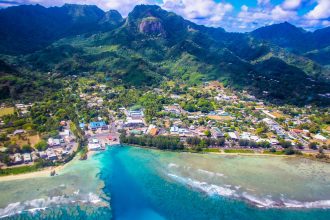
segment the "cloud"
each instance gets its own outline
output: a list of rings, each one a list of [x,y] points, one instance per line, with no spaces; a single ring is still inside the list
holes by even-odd
[[[18,4],[39,4],[43,5],[47,7],[54,6],[61,6],[66,3],[71,4],[79,4],[92,5],[96,5],[99,7],[104,10],[114,9],[119,11],[123,16],[126,16],[136,5],[143,4],[158,4],[162,1],[160,0],[16,0],[17,5]]]
[[[274,6],[270,4],[268,4],[269,2],[264,2],[260,4],[267,3],[267,5],[268,3],[267,7],[262,7],[248,8],[248,7],[244,5],[241,7],[241,11],[240,11],[237,16],[239,22],[240,22],[239,26],[242,30],[246,29],[244,30],[248,31],[258,27],[287,21],[295,21],[299,18],[296,11],[294,10],[289,10],[285,9],[280,5],[276,5]]]
[[[285,0],[282,4],[283,9],[290,10],[294,10],[300,7],[303,1],[301,0]]]
[[[270,4],[270,0],[257,0],[258,5],[269,5]]]
[[[316,7],[307,14],[307,18],[312,19],[326,19],[330,17],[330,0],[317,0],[317,4]]]
[[[137,5],[142,4],[156,4],[167,10],[174,12],[193,22],[209,26],[217,26],[222,27],[229,31],[240,31],[238,32],[250,31],[261,26],[287,21],[299,26],[309,29],[321,28],[330,25],[330,0],[241,0],[242,5],[235,8],[231,3],[239,0],[0,0],[0,7],[5,7],[22,4],[40,4],[47,7],[52,6],[60,6],[66,3],[96,5],[106,11],[110,9],[118,10],[124,17]]]
[[[184,17],[197,23],[212,26],[218,26],[223,19],[225,15],[233,10],[233,6],[228,3],[223,3],[221,2],[217,3],[213,0],[164,0],[164,2],[162,5],[163,8],[174,12]]]

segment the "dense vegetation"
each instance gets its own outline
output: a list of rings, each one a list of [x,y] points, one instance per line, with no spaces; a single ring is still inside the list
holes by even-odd
[[[7,54],[0,57],[4,62],[0,82],[1,99],[19,98],[31,91],[34,95],[42,87],[55,90],[61,86],[60,80],[67,75],[92,76],[101,73],[111,82],[129,87],[133,86],[139,88],[158,85],[165,80],[177,80],[184,81],[191,85],[207,80],[216,79],[222,81],[225,85],[238,89],[247,89],[259,98],[263,98],[276,103],[291,103],[301,105],[309,103],[328,105],[330,99],[321,95],[329,93],[330,84],[328,80],[329,70],[325,67],[312,61],[308,58],[270,44],[257,34],[246,34],[228,33],[220,28],[210,28],[194,24],[172,13],[167,12],[156,6],[138,5],[128,16],[125,21],[114,10],[106,13],[93,6],[66,5],[59,8],[51,8],[47,9],[40,6],[23,6],[0,10],[0,17],[4,18],[4,26],[0,29],[0,33],[6,36],[7,41],[1,41],[0,54]],[[8,27],[10,18],[20,12],[24,12],[18,19],[13,27]],[[31,27],[37,30],[31,39]],[[18,28],[22,33],[16,38],[15,34]],[[8,54],[27,54],[23,56],[8,56]],[[186,108],[191,110],[196,104],[192,105],[188,104]],[[31,13],[35,13],[28,19],[22,19]],[[20,47],[22,43],[32,47],[28,48]],[[11,71],[11,67],[16,67],[16,75]],[[323,32],[314,32],[320,36],[325,36]],[[49,24],[53,24],[50,29],[44,30]],[[37,19],[40,13],[45,19]],[[210,110],[209,106],[204,106],[205,110]],[[53,19],[54,15],[58,15],[57,19]],[[324,40],[322,45],[328,43]],[[33,81],[29,80],[33,76]]]
[[[164,150],[166,149],[171,150],[182,150],[184,147],[182,142],[180,142],[180,138],[179,137],[165,136],[155,136],[155,137],[147,135],[141,136],[135,136],[131,135],[127,137],[125,133],[121,134],[120,139],[121,143],[128,144],[138,145],[141,146],[152,147]]]

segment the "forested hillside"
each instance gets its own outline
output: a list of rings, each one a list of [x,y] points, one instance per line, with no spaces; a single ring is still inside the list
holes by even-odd
[[[320,30],[313,33],[302,30],[286,23],[279,26],[270,26],[249,34],[229,33],[221,28],[211,28],[194,24],[173,13],[164,10],[157,6],[139,5],[124,20],[117,11],[104,12],[95,6],[66,5],[59,8],[44,8],[40,6],[21,6],[0,10],[0,18],[11,17],[16,13],[33,13],[36,18],[16,21],[17,25],[10,25],[9,18],[0,29],[1,37],[0,51],[3,55],[2,59],[7,63],[4,72],[11,75],[10,66],[16,66],[18,76],[22,77],[26,74],[48,80],[73,75],[90,75],[102,73],[114,83],[137,87],[156,86],[161,82],[168,79],[177,80],[191,84],[196,84],[206,80],[220,80],[227,86],[237,89],[246,89],[258,97],[263,98],[275,103],[291,103],[300,105],[310,103],[329,105],[329,99],[325,94],[330,92],[328,61],[328,49],[322,47],[330,46],[327,38],[326,30]],[[302,43],[294,41],[295,37],[310,36],[309,40],[313,42],[313,46],[302,49]],[[9,83],[11,87],[17,87],[21,82],[16,81]],[[2,85],[8,84],[8,79],[1,75]],[[0,98],[16,97],[3,90],[5,95]],[[47,18],[41,21],[37,19],[38,14]],[[18,37],[14,36],[17,30],[22,32]],[[286,33],[288,40],[280,41]],[[64,16],[57,16],[57,20],[52,17],[59,14]]]

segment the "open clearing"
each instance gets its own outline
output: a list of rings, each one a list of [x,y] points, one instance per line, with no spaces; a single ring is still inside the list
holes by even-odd
[[[9,107],[7,108],[0,108],[0,117],[7,115],[14,114],[14,108],[13,107]]]

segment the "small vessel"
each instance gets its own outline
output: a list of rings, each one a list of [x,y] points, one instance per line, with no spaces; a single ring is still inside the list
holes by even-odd
[[[55,176],[56,175],[56,171],[54,170],[52,170],[50,174],[50,176]]]

